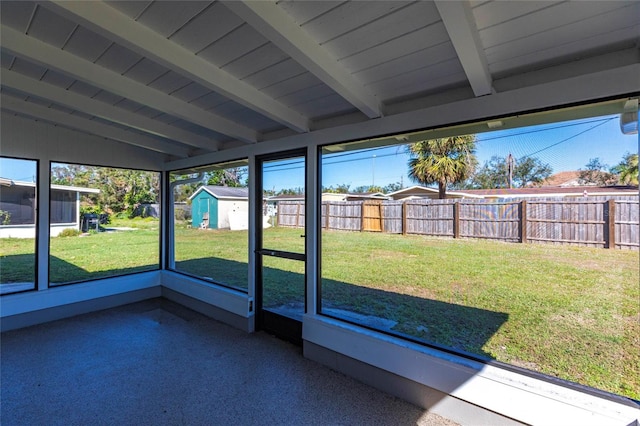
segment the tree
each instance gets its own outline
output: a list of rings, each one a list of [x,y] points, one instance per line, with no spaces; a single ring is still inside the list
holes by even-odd
[[[349,193],[350,184],[340,184],[340,185],[325,187],[322,188],[322,192],[329,193]]]
[[[245,174],[246,169],[238,167],[233,168],[221,169],[211,171],[206,173],[206,184],[211,185],[231,187],[245,187],[247,186]]]
[[[436,183],[438,184],[439,198],[444,199],[446,195],[447,184],[464,181],[472,174],[476,166],[475,147],[476,139],[475,135],[465,135],[421,141],[409,146],[410,159],[408,163],[409,167],[409,177],[415,181],[426,185]]]
[[[353,192],[356,193],[370,193],[383,192],[383,188],[373,185],[366,185],[362,186],[359,186],[355,188],[354,188]]]
[[[159,192],[159,173],[138,170],[97,167],[95,171],[96,180],[94,186],[101,190],[98,196],[98,204],[101,209],[108,212],[117,213],[125,212],[129,217],[133,217],[138,206],[144,203],[152,203],[157,201]]]
[[[382,188],[382,192],[386,194],[397,191],[403,189],[403,186],[401,182],[394,182],[396,183],[391,183]]]
[[[459,189],[479,189],[502,188],[507,188],[507,174],[506,165],[504,157],[492,156],[490,160],[486,161],[481,168],[476,171],[468,182],[463,183],[459,185]]]
[[[605,186],[614,184],[618,181],[616,175],[606,170],[609,168],[606,164],[603,164],[599,158],[592,158],[586,165],[586,169],[580,169],[578,177],[582,184],[591,184],[601,186]]]
[[[102,212],[117,213],[125,212],[131,218],[140,204],[157,202],[160,189],[160,179],[158,173],[138,170],[124,169],[66,164],[56,164],[51,169],[51,183],[56,184],[100,189],[99,194],[82,194],[82,206],[84,210],[88,208]]]
[[[533,186],[540,186],[552,173],[552,168],[549,164],[543,163],[539,158],[526,156],[517,160],[513,174],[513,178],[514,186],[522,188]]]
[[[639,169],[638,154],[626,153],[623,157],[622,161],[611,169],[611,172],[618,176],[618,181],[623,184],[638,185],[639,181],[638,179]]]
[[[508,188],[509,184],[507,164],[507,157],[494,156],[481,167],[461,189],[483,189]],[[551,175],[552,169],[550,165],[542,162],[539,158],[525,156],[516,160],[512,173],[512,187],[520,188],[540,185],[546,179]]]
[[[295,188],[288,188],[279,190],[276,195],[303,195],[304,191],[302,187],[297,187]]]

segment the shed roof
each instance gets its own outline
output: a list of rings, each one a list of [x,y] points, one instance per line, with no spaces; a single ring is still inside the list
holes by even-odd
[[[211,195],[218,199],[243,199],[248,200],[248,187],[230,187],[211,185],[203,185],[190,196],[189,199],[193,199],[199,192],[205,191]]]

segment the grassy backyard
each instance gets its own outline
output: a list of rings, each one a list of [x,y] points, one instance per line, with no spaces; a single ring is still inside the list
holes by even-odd
[[[328,312],[355,312],[364,316],[392,320],[390,331],[443,345],[635,398],[640,399],[639,252],[563,246],[503,243],[485,240],[458,240],[384,234],[334,231],[322,233],[322,307]],[[125,272],[158,268],[158,230],[151,224],[140,224],[137,230],[95,234],[85,237],[54,238],[51,242],[52,280],[74,281]],[[209,231],[176,229],[177,268],[246,289],[247,273],[247,232]],[[30,269],[13,260],[34,257],[18,255],[33,253],[33,240],[0,239],[1,283],[33,279],[23,274]],[[292,283],[301,283],[297,262],[275,259],[268,266],[282,297],[275,303],[284,303],[301,290]],[[300,230],[277,228],[266,230],[281,249],[300,245]]]

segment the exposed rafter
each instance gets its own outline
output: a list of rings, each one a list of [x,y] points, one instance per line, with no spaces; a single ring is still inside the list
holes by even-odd
[[[203,110],[195,106],[134,81],[119,74],[97,65],[10,28],[4,27],[0,41],[0,45],[11,54],[31,60],[48,68],[52,68],[63,73],[102,89],[145,105],[150,105],[156,109],[199,125],[203,127],[238,139],[245,142],[254,143],[258,141],[258,133],[254,130],[212,113]]]
[[[180,142],[184,144],[210,151],[217,151],[219,143],[217,142],[173,126],[137,114],[133,114],[127,111],[55,86],[47,83],[29,78],[11,70],[2,70],[2,85],[11,88],[43,98],[64,106],[114,122],[153,134]]]
[[[469,5],[464,1],[457,1],[437,0],[435,3],[453,45],[475,95],[482,96],[492,93],[492,79],[473,15]]]
[[[114,127],[82,118],[57,110],[49,108],[33,103],[27,102],[5,95],[0,95],[0,102],[3,109],[27,115],[44,120],[59,124],[98,136],[108,138],[150,150],[167,154],[179,157],[187,157],[189,153],[189,149],[185,147],[180,147],[170,143],[157,140],[147,136],[133,133]]]
[[[53,1],[40,3],[44,6],[73,20],[103,36],[113,40],[139,54],[157,62],[174,71],[190,78],[202,85],[299,132],[309,132],[309,122],[307,118],[251,86],[148,28],[140,24],[101,1],[83,2]]]
[[[267,1],[224,1],[225,5],[255,29],[348,101],[372,119],[383,115],[383,111],[379,101],[362,83],[355,78],[344,68],[338,62],[326,49],[321,46],[284,11],[275,2]]]

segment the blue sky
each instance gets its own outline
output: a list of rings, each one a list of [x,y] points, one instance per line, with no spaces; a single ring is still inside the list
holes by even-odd
[[[517,158],[527,155],[538,157],[542,162],[550,164],[554,172],[577,170],[584,167],[591,158],[600,158],[601,162],[611,166],[618,164],[625,152],[638,152],[638,135],[623,135],[620,130],[618,116],[614,115],[516,129],[488,132],[477,135],[477,156],[481,165],[494,155],[505,156],[511,153]],[[359,186],[372,185],[383,186],[400,181],[406,186],[414,185],[407,176],[407,164],[408,158],[405,146],[398,145],[388,147],[341,153],[323,157],[323,186],[335,186],[348,183],[352,189]],[[301,162],[285,160],[266,167],[264,176],[265,188],[278,190],[303,186],[304,176]],[[32,181],[36,174],[36,162],[28,161],[0,158],[0,176],[16,180]]]
[[[600,158],[602,163],[612,166],[619,163],[626,152],[638,152],[638,135],[623,135],[619,128],[618,115],[613,115],[530,127],[482,133],[477,135],[477,147],[476,154],[481,165],[495,155],[505,157],[510,153],[516,158],[527,156],[538,157],[541,161],[550,165],[554,173],[584,168],[591,158]],[[403,182],[404,186],[410,186],[414,184],[407,175],[408,156],[405,147],[395,146],[360,152],[342,153],[332,156],[327,156],[323,162],[323,185],[328,187],[343,184],[350,184],[352,189],[358,186],[375,184],[381,186],[396,182]]]

